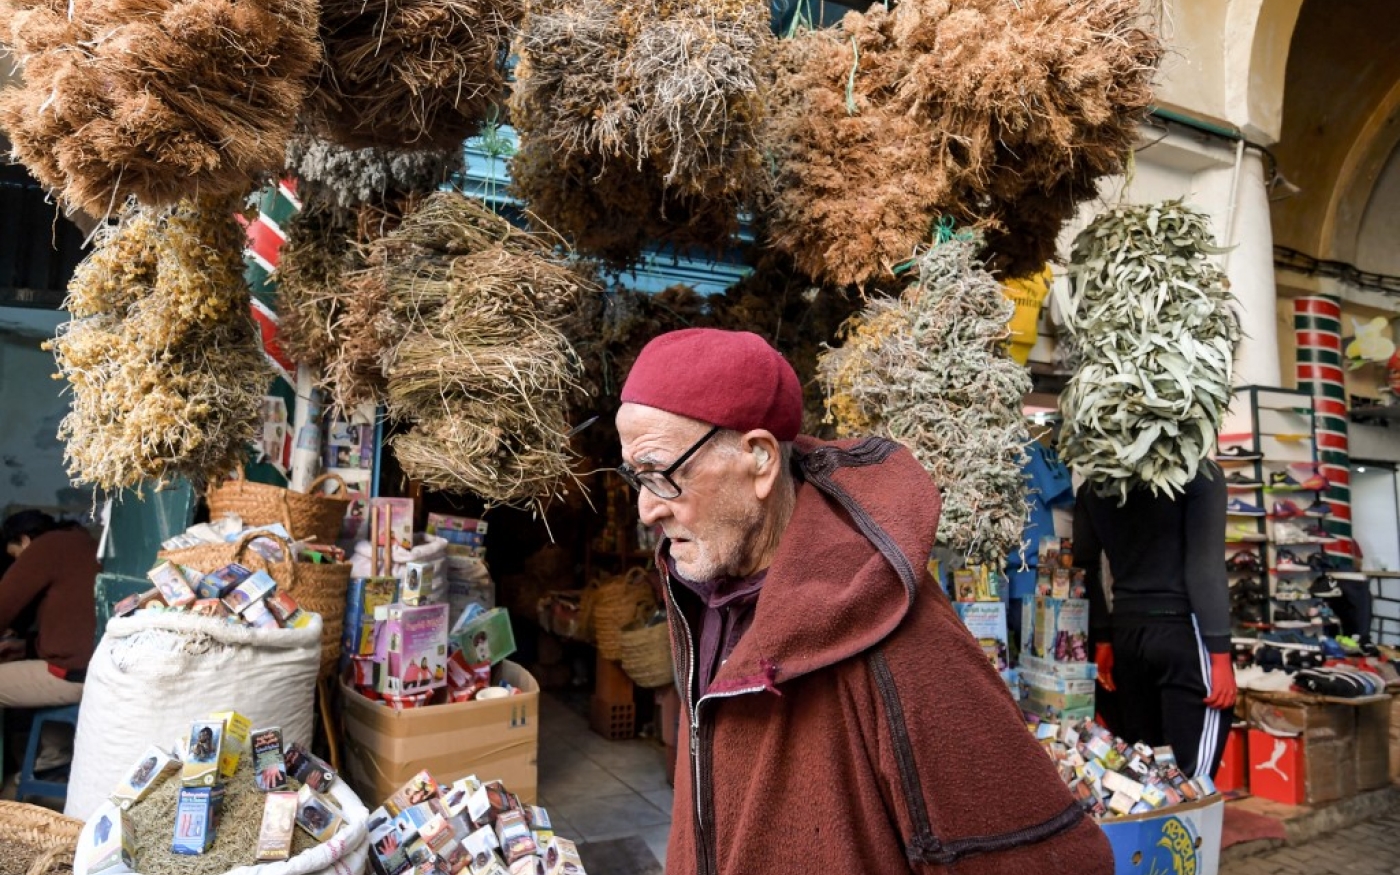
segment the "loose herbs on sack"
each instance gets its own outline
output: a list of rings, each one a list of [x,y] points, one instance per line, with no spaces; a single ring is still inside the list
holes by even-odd
[[[1001,285],[975,257],[983,242],[970,233],[933,246],[917,258],[919,277],[898,299],[874,299],[843,328],[844,346],[827,351],[818,361],[818,375],[826,392],[828,413],[841,436],[877,433],[906,444],[930,473],[943,494],[937,540],[977,562],[1000,566],[1020,542],[1027,513],[1022,465],[1029,439],[1021,410],[1022,396],[1032,388],[1028,372],[1009,357],[1005,345],[1013,305],[1005,296]]]
[[[1066,423],[1060,439],[1061,458],[1101,491],[1125,497],[1132,488],[1145,485],[1156,493],[1181,494],[1214,446],[1222,417],[1230,399],[1233,356],[1241,334],[1226,276],[1205,257],[1218,252],[1205,217],[1176,200],[1152,205],[1122,205],[1099,217],[1076,238],[1072,253],[1073,297],[1063,309],[1074,339],[1076,369],[1059,402]]]

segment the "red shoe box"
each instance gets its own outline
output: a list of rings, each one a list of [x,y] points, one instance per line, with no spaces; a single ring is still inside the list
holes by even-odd
[[[1253,795],[1291,805],[1302,805],[1306,799],[1303,744],[1301,737],[1277,737],[1261,730],[1250,728],[1247,745],[1249,767],[1248,774],[1249,787]]]
[[[1243,725],[1233,727],[1229,733],[1219,768],[1214,779],[1216,787],[1222,794],[1237,791],[1245,791],[1249,789],[1247,746],[1247,728]]]

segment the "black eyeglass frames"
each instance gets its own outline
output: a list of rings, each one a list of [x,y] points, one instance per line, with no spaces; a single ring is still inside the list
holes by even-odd
[[[681,495],[681,487],[672,479],[672,475],[722,429],[718,426],[714,426],[710,430],[664,470],[654,471],[639,471],[626,462],[617,467],[616,471],[631,487],[639,491],[644,488],[658,497],[667,500],[675,499]]]

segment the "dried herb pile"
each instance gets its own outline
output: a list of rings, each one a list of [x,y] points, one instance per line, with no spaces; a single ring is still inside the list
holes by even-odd
[[[1060,457],[1104,494],[1125,496],[1140,485],[1158,494],[1180,494],[1213,449],[1231,394],[1233,355],[1241,335],[1226,277],[1206,256],[1218,252],[1206,217],[1177,200],[1144,205],[1122,205],[1103,214],[1076,237],[1072,252],[1073,297],[1063,309],[1074,338],[1077,367],[1059,402],[1065,424],[1060,437]]]
[[[320,35],[325,48],[325,59],[307,115],[318,132],[346,148],[460,150],[463,141],[474,134],[505,91],[504,58],[509,41],[509,28],[518,21],[523,7],[521,0],[321,0]]]
[[[374,148],[348,149],[304,131],[289,141],[285,167],[299,179],[298,194],[304,201],[351,211],[367,203],[381,203],[401,193],[433,191],[453,175],[463,169],[464,155],[460,142],[452,148],[415,150]]]
[[[542,507],[570,477],[566,405],[579,374],[579,363],[566,335],[569,319],[597,289],[591,278],[554,257],[551,242],[523,232],[476,201],[456,193],[431,194],[397,229],[367,246],[366,267],[349,277],[350,286],[379,305],[373,321],[383,352],[384,395],[390,416],[413,427],[390,442],[403,471],[431,488],[447,492],[472,492],[492,504]]]
[[[258,406],[271,377],[249,309],[249,293],[243,279],[242,236],[230,201],[203,199],[168,210],[136,209],[104,237],[74,273],[65,307],[73,315],[52,343],[60,373],[72,389],[72,409],[59,428],[71,477],[110,490],[139,486],[146,478],[160,483],[182,475],[198,485],[227,474],[241,462],[245,444],[254,437]]]
[[[811,277],[841,285],[885,278],[931,235],[934,218],[942,215],[985,228],[988,264],[1010,278],[1033,273],[1054,255],[1056,235],[1079,201],[1094,196],[1097,178],[1120,172],[1134,139],[1136,123],[1151,101],[1150,81],[1162,51],[1157,39],[1139,24],[1139,0],[906,0],[890,10],[877,3],[865,14],[848,13],[839,29],[802,32],[783,42],[765,140],[777,166],[770,238]]]
[[[1028,372],[1011,360],[1006,351],[1007,323],[1013,307],[996,279],[977,260],[981,240],[971,233],[935,244],[917,257],[918,278],[898,299],[875,298],[843,328],[843,345],[824,354],[817,365],[829,412],[841,437],[878,433],[907,445],[927,469],[943,493],[938,541],[967,555],[968,561],[1000,566],[1020,542],[1027,512],[1022,466],[1029,438],[1021,411],[1023,395],[1032,388]]]
[[[66,205],[102,218],[121,208],[130,195],[149,207],[169,206],[190,193],[208,197],[244,195],[281,166],[286,142],[309,87],[308,76],[319,62],[315,0],[7,0],[0,4],[0,40],[10,45],[23,70],[23,84],[0,93],[0,121],[18,159]]]
[[[545,0],[529,8],[514,46],[519,59],[510,105],[511,121],[520,134],[520,148],[510,167],[515,189],[542,223],[568,237],[580,251],[618,266],[633,263],[649,240],[720,248],[737,228],[737,210],[754,202],[764,181],[757,135],[765,113],[764,67],[772,48],[767,5],[737,0],[703,0],[685,5],[666,0]]]

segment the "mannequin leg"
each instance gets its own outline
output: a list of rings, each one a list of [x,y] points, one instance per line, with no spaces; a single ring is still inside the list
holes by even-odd
[[[1162,701],[1159,688],[1162,673],[1145,649],[1145,640],[1151,637],[1150,627],[1133,624],[1120,624],[1115,626],[1113,634],[1114,659],[1113,676],[1115,688],[1113,708],[1114,732],[1131,743],[1142,741],[1155,747],[1167,743],[1163,731]]]
[[[1144,625],[1142,629],[1142,654],[1154,677],[1150,690],[1157,696],[1161,738],[1173,748],[1179,767],[1188,777],[1213,776],[1218,768],[1233,717],[1232,713],[1209,708],[1202,701],[1209,693],[1209,657],[1189,617]]]

